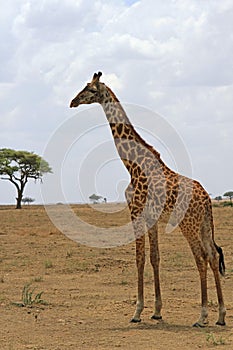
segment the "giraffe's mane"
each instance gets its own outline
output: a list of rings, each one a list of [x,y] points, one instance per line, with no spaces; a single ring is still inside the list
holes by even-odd
[[[160,157],[160,153],[158,152],[141,137],[135,129],[134,127],[129,120],[122,106],[121,105],[119,100],[110,88],[106,86],[111,96],[113,97],[114,101],[119,103],[126,117],[127,123],[129,126],[130,124],[131,129],[136,136],[136,139],[145,147],[158,159],[161,161],[162,161]]]
[[[107,89],[108,90],[110,94],[113,98],[115,102],[119,102],[120,103],[119,99],[118,99],[114,93],[109,87],[104,84]]]

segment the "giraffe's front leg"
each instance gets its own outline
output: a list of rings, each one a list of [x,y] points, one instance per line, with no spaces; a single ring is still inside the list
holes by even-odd
[[[195,323],[192,325],[195,327],[206,327],[208,324],[208,310],[207,287],[207,281],[206,270],[202,269],[204,270],[199,269],[201,281],[201,297],[202,301],[201,314],[199,320]],[[207,269],[207,265],[206,263],[206,267]]]
[[[192,325],[195,327],[206,327],[208,324],[208,305],[207,286],[207,260],[201,257],[205,255],[202,253],[200,248],[200,253],[197,255],[194,254],[197,266],[199,271],[201,284],[201,301],[202,305],[201,310],[201,314],[199,320],[195,323]]]
[[[161,315],[162,303],[160,287],[159,268],[160,257],[159,255],[158,240],[158,230],[157,223],[150,227],[150,225],[148,231],[150,246],[150,258],[151,264],[153,268],[154,276],[155,297],[155,311],[152,317],[150,318],[157,320],[163,319]]]
[[[140,315],[144,308],[144,285],[143,280],[145,260],[145,234],[144,234],[140,236],[142,237],[136,238],[136,262],[138,274],[138,294],[137,298],[136,309],[133,317],[130,321],[134,323],[142,321],[141,320]]]

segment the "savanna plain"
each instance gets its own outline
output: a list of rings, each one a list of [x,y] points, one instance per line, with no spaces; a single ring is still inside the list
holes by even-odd
[[[22,210],[15,210],[13,206],[0,206],[0,350],[20,350],[24,349],[39,350],[114,349],[209,349],[214,348],[233,349],[233,207],[214,207],[215,237],[216,241],[224,250],[226,266],[226,275],[222,280],[227,314],[225,327],[216,326],[218,311],[214,281],[210,268],[208,272],[209,312],[209,326],[203,329],[191,327],[199,318],[200,306],[200,291],[199,276],[189,246],[178,229],[170,233],[165,233],[164,223],[160,222],[161,284],[163,303],[163,321],[156,321],[149,319],[153,313],[154,297],[152,270],[149,261],[149,254],[148,240],[146,248],[147,257],[145,271],[145,305],[141,323],[133,324],[129,322],[134,312],[136,297],[136,285],[135,246],[133,241],[118,247],[108,248],[92,247],[70,239],[56,228],[49,218],[43,206],[24,206]],[[99,204],[95,206],[75,205],[71,207],[74,213],[83,221],[95,227],[98,236],[98,227],[106,227],[116,231],[129,222],[129,213],[123,204]],[[53,208],[62,215],[62,205],[58,205]],[[101,206],[108,206],[110,213],[101,210]],[[80,231],[80,237],[85,237],[89,233]]]

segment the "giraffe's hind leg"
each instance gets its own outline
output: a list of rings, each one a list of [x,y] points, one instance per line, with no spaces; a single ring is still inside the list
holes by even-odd
[[[180,225],[181,230],[188,242],[190,246],[196,262],[200,277],[201,291],[201,313],[199,318],[197,322],[192,325],[195,327],[204,327],[208,325],[208,306],[207,283],[207,272],[208,258],[202,243],[197,233],[186,227],[182,225]]]
[[[224,326],[225,324],[225,320],[226,310],[224,304],[223,296],[222,291],[220,278],[219,267],[218,258],[217,260],[216,253],[215,255],[210,261],[210,265],[214,275],[216,288],[218,300],[219,311],[219,315],[218,320],[216,323],[218,325]]]
[[[220,278],[220,271],[223,275],[225,270],[224,259],[222,249],[215,244],[213,236],[214,229],[212,216],[212,212],[207,212],[205,219],[202,226],[202,238],[205,249],[208,255],[208,259],[214,276],[217,294],[218,299],[219,313],[218,321],[215,324],[225,326],[225,320],[226,310],[224,304],[223,296]]]

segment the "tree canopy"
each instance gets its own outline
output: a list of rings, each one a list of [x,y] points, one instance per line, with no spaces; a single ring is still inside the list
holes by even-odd
[[[0,150],[0,171],[1,179],[9,181],[14,184],[17,190],[18,197],[16,198],[17,202],[16,208],[20,210],[23,196],[23,192],[25,188],[25,186],[29,179],[42,180],[43,175],[46,173],[51,173],[52,170],[47,161],[38,155],[32,152],[15,150],[11,149],[4,148]]]
[[[93,200],[94,205],[96,203],[98,203],[98,201],[102,198],[104,197],[95,194],[91,194],[93,195],[89,196],[89,198],[92,202]]]
[[[26,204],[26,202],[29,206],[29,204],[34,202],[36,200],[34,198],[28,197],[23,197],[22,199],[22,203]]]
[[[233,191],[229,191],[225,193],[224,194],[224,195],[222,196],[227,197],[230,199],[231,205],[232,207],[233,205],[232,201],[233,197]]]
[[[233,198],[233,191],[229,191],[223,194],[225,195],[222,195],[229,198],[229,199]]]

